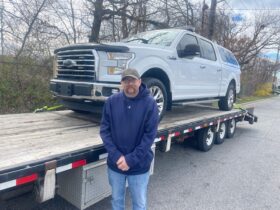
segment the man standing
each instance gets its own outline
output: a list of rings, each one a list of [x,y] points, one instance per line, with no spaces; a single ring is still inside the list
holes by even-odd
[[[103,114],[101,122],[100,134],[108,154],[107,162],[108,166],[108,174],[109,182],[112,188],[112,206],[113,210],[125,210],[125,199],[126,181],[127,181],[132,200],[133,210],[146,210],[146,205],[147,189],[149,178],[149,170],[153,157],[153,153],[151,147],[156,136],[159,118],[157,105],[146,86],[142,84],[138,72],[134,69],[126,69],[122,74],[121,83],[123,90],[119,93],[115,94],[108,98],[104,106]]]

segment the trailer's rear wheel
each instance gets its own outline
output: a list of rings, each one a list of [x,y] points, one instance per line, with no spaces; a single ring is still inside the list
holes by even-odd
[[[157,147],[159,150],[160,151],[162,152],[166,152],[167,146],[167,141],[160,141]]]
[[[198,143],[197,145],[199,150],[204,151],[208,151],[212,148],[215,138],[215,134],[212,128],[210,127],[202,129],[198,132]]]
[[[232,119],[227,122],[226,131],[226,137],[228,138],[232,138],[234,136],[236,128],[236,123],[235,119]]]
[[[220,126],[218,132],[216,134],[215,144],[221,144],[223,143],[226,136],[226,125],[223,121],[221,124],[220,122]]]

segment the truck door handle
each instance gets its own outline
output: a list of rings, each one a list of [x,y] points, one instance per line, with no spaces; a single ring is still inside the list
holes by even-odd
[[[200,65],[201,70],[202,69],[205,69],[206,66],[204,65]]]
[[[217,72],[221,72],[223,70],[221,69],[217,69]]]
[[[174,56],[168,56],[168,59],[172,60],[176,60],[177,58]]]

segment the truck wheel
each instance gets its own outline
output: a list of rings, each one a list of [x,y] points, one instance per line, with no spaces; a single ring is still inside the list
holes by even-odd
[[[228,88],[227,91],[226,96],[221,98],[218,103],[220,111],[221,110],[227,111],[232,109],[233,107],[233,105],[235,101],[235,88],[233,83],[230,83]]]
[[[213,128],[210,127],[202,129],[198,132],[198,143],[197,145],[199,150],[204,151],[204,152],[208,151],[212,148],[215,138],[215,134],[212,129]]]
[[[221,144],[223,143],[226,136],[226,125],[223,121],[221,124],[220,122],[220,126],[218,132],[216,134],[215,144]]]
[[[160,80],[153,78],[143,78],[142,80],[145,85],[147,86],[151,93],[151,94],[156,101],[158,108],[159,112],[159,116],[160,120],[161,120],[165,113],[167,105],[167,94],[166,89],[162,82]]]
[[[234,136],[236,128],[236,123],[235,119],[232,119],[227,122],[226,131],[226,137],[228,138],[232,138]]]

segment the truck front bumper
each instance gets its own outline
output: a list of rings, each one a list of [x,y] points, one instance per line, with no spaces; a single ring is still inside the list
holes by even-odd
[[[54,95],[55,96],[62,98],[77,99],[87,100],[100,101],[104,101],[111,95],[120,91],[122,86],[118,83],[95,83],[97,82],[91,83],[87,82],[69,81],[63,81],[54,79],[50,81],[50,89]]]

